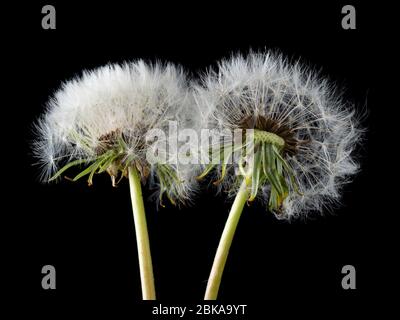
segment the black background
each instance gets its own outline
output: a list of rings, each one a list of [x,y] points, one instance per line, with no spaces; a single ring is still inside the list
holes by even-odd
[[[13,165],[3,166],[4,180],[12,194],[6,196],[11,204],[6,214],[16,219],[16,229],[5,243],[12,253],[13,284],[20,311],[40,310],[41,314],[59,315],[84,311],[97,316],[108,310],[135,315],[150,315],[152,303],[141,303],[141,297],[135,238],[127,180],[117,188],[111,188],[108,176],[97,176],[91,188],[83,181],[44,185],[38,182],[38,170],[31,155],[32,124],[41,113],[48,98],[59,86],[61,81],[69,79],[84,69],[91,69],[110,62],[121,62],[140,58],[173,62],[185,66],[192,78],[231,53],[268,49],[277,50],[318,69],[345,91],[345,96],[362,112],[369,114],[362,124],[369,129],[359,151],[363,171],[344,190],[342,206],[325,215],[289,223],[277,220],[259,204],[245,208],[232,247],[220,290],[220,303],[248,304],[248,319],[261,319],[260,312],[267,317],[275,310],[283,316],[290,312],[309,312],[323,305],[325,313],[346,314],[372,308],[386,292],[382,285],[391,285],[389,260],[395,255],[389,219],[396,211],[386,207],[390,201],[390,190],[384,180],[391,173],[388,167],[391,162],[383,152],[392,152],[392,145],[379,134],[390,131],[387,119],[395,106],[384,99],[383,93],[389,91],[382,73],[389,58],[383,46],[390,31],[383,13],[374,4],[354,3],[357,11],[357,30],[341,29],[341,9],[345,2],[294,5],[290,3],[248,2],[219,6],[212,4],[169,6],[152,3],[142,6],[113,2],[106,4],[94,4],[48,2],[57,10],[57,30],[41,29],[41,9],[44,3],[24,5],[2,13],[16,19],[6,27],[7,52],[11,55],[5,62],[5,68],[12,67],[5,96],[11,98],[5,107],[13,113],[6,126],[13,125],[5,134],[8,152],[2,161],[13,158]],[[194,206],[180,210],[170,206],[156,211],[154,204],[147,200],[146,205],[158,300],[172,305],[201,303],[214,254],[230,205],[223,197],[204,187]],[[57,290],[41,289],[41,267],[47,264],[55,265],[57,273]],[[341,268],[347,264],[354,265],[357,271],[357,290],[343,290]],[[145,188],[146,198],[151,193]]]

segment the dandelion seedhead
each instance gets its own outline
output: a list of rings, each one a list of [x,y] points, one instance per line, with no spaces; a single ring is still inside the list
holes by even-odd
[[[279,218],[288,218],[295,217],[310,211],[321,211],[325,205],[339,199],[340,188],[359,168],[352,154],[361,134],[356,116],[350,105],[344,102],[333,86],[313,72],[298,63],[292,64],[280,55],[251,53],[247,57],[237,56],[221,62],[217,72],[210,71],[204,76],[200,85],[194,85],[196,103],[202,113],[202,127],[212,129],[220,143],[226,130],[233,131],[239,129],[253,133],[252,144],[242,143],[239,160],[231,164],[227,161],[223,161],[219,165],[211,164],[205,167],[203,177],[214,169],[218,176],[217,183],[232,194],[236,193],[242,180],[247,181],[249,190],[249,202],[258,197],[268,204],[268,208]],[[218,144],[226,160],[230,157],[230,151],[236,151],[234,147],[226,144]]]
[[[161,199],[164,194],[174,203],[189,200],[191,189],[191,170],[186,166],[181,166],[177,163],[149,162],[146,156],[148,152],[155,148],[155,142],[146,138],[151,129],[167,130],[169,121],[173,121],[184,127],[189,123],[188,112],[182,112],[190,103],[185,76],[182,70],[170,64],[162,65],[157,63],[150,65],[140,60],[133,63],[107,65],[92,71],[85,71],[82,75],[64,83],[47,104],[47,109],[35,126],[37,138],[34,144],[34,152],[43,168],[42,181],[50,181],[59,178],[69,167],[81,166],[85,169],[75,176],[74,181],[87,175],[89,186],[93,183],[94,174],[106,172],[110,175],[114,186],[126,175],[128,166],[135,166],[143,183],[149,181],[157,185]],[[173,156],[173,151],[165,149],[166,157]]]

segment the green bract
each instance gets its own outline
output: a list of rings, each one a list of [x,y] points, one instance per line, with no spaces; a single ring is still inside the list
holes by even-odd
[[[221,158],[220,171],[220,178],[213,184],[218,184],[223,181],[226,175],[228,165],[235,152],[239,151],[240,155],[237,164],[239,174],[236,177],[232,188],[233,190],[245,179],[247,185],[250,190],[249,194],[248,201],[253,201],[256,197],[260,189],[268,185],[270,188],[270,194],[268,207],[270,211],[279,212],[283,202],[289,194],[289,192],[299,192],[292,170],[282,155],[284,149],[285,141],[276,134],[270,132],[254,129],[254,143],[252,147],[249,143],[242,143],[240,147],[235,147],[228,145],[223,145],[217,153]],[[202,173],[197,178],[202,179],[218,166],[212,158],[210,164],[206,166]]]

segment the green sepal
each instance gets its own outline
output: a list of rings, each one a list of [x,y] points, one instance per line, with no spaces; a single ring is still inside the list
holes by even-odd
[[[48,181],[50,182],[56,179],[63,173],[70,168],[74,166],[75,166],[89,162],[89,160],[85,159],[77,159],[79,160],[75,160],[68,163],[56,172]]]

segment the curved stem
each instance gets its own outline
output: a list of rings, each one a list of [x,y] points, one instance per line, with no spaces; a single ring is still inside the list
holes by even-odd
[[[210,275],[208,280],[207,287],[204,299],[207,300],[216,300],[217,298],[222,276],[235,231],[245,204],[249,196],[248,188],[245,179],[244,179],[234,201],[222,234],[217,250],[214,260]]]
[[[143,300],[154,300],[156,299],[151,255],[146,219],[142,194],[140,177],[135,166],[131,166],[128,168],[129,176],[129,182],[133,213],[136,235],[139,263],[141,282]]]

